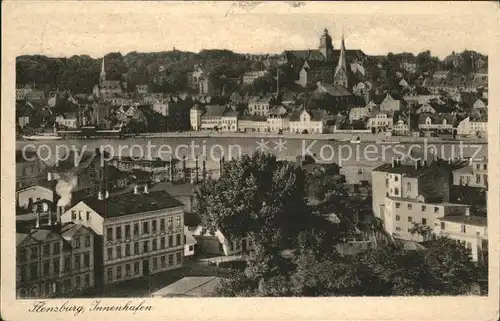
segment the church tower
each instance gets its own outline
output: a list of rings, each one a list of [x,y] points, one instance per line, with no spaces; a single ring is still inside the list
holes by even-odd
[[[342,33],[342,36],[340,52],[338,63],[334,74],[334,85],[337,86],[341,86],[345,88],[348,88],[348,70],[347,65],[345,47],[344,36]]]
[[[105,66],[104,57],[103,55],[101,70],[100,77],[100,81],[101,83],[105,81],[106,81],[106,77]]]
[[[329,34],[327,29],[324,29],[324,32],[320,39],[320,41],[319,50],[326,60],[331,60],[333,56],[333,49],[332,39],[330,35]]]

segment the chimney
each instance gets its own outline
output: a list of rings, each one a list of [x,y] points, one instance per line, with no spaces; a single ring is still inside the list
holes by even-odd
[[[109,198],[109,192],[107,189],[105,192],[105,197],[106,199]]]
[[[465,209],[465,214],[466,216],[470,216],[470,207],[467,206]]]
[[[103,200],[103,195],[102,191],[99,191],[98,194],[98,198],[99,200]]]
[[[145,184],[144,189],[144,194],[148,194],[149,193],[148,188],[148,184]]]

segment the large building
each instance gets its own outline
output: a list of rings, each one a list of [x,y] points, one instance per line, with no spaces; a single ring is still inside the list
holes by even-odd
[[[102,240],[102,270],[104,284],[110,284],[141,277],[182,266],[184,249],[184,225],[183,211],[184,205],[165,191],[149,191],[147,185],[140,190],[136,185],[134,192],[111,196],[105,192],[81,201],[63,214],[61,218],[62,222],[72,222],[84,225],[94,231]]]
[[[114,80],[106,80],[105,62],[103,56],[100,76],[100,80],[99,84],[95,86],[93,90],[93,94],[97,97],[102,98],[115,97],[121,95],[123,92],[122,87],[120,81]]]
[[[470,159],[469,165],[455,170],[453,172],[453,185],[474,187],[483,188],[488,188],[488,163],[487,159],[478,160]]]
[[[16,189],[20,189],[31,186],[37,185],[47,181],[47,168],[46,164],[42,161],[37,153],[33,151],[16,150]]]
[[[54,218],[54,213],[49,206],[42,206],[42,202],[33,210],[36,217],[36,226],[28,230],[21,230],[16,233],[16,290],[18,298],[48,298],[82,293],[86,290],[95,286],[95,263],[94,250],[95,234],[88,228],[80,224],[70,223],[60,224],[59,215]]]

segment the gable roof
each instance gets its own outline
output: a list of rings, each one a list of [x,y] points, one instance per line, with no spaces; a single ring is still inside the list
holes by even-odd
[[[326,93],[332,96],[336,97],[347,96],[351,96],[351,93],[345,88],[341,86],[336,86],[332,84],[324,83],[318,83],[318,87],[315,91],[315,93]]]

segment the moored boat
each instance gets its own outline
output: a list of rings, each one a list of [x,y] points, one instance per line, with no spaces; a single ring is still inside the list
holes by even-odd
[[[26,140],[32,140],[36,141],[41,140],[59,140],[63,138],[56,133],[38,133],[40,134],[28,135],[23,135],[22,138]]]

